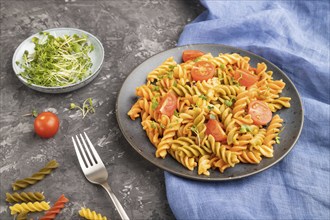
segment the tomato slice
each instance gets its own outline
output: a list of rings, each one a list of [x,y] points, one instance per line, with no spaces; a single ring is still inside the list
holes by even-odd
[[[208,79],[212,78],[215,72],[215,66],[211,63],[207,61],[200,61],[195,63],[191,70],[191,75],[193,80],[198,81],[208,80]]]
[[[215,119],[211,119],[207,122],[206,127],[206,134],[208,135],[212,135],[215,139],[215,141],[219,141],[219,142],[227,140],[227,136],[223,129],[224,125],[223,127],[222,123]]]
[[[257,68],[251,67],[249,67],[249,71],[253,71],[255,74],[257,72]]]
[[[256,100],[249,103],[248,110],[248,114],[250,114],[255,125],[265,125],[271,121],[272,117],[272,113],[268,106],[265,102],[258,100]]]
[[[240,85],[244,86],[249,87],[257,82],[259,78],[258,77],[258,76],[252,74],[244,70],[238,69],[234,72],[234,79],[238,81]]]
[[[34,122],[34,127],[35,133],[39,136],[43,138],[50,138],[54,136],[57,132],[59,128],[59,120],[56,114],[55,114],[51,112],[41,112],[36,118]]]
[[[159,113],[164,114],[170,117],[173,115],[176,109],[177,103],[177,98],[173,93],[169,92],[164,96],[159,104],[156,109],[156,111],[161,112]]]
[[[197,50],[186,50],[184,51],[183,51],[182,55],[182,59],[185,63],[186,62],[189,60],[193,60],[205,54],[204,53],[204,52]]]

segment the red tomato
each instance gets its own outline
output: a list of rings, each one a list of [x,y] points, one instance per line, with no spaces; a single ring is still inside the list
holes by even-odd
[[[240,85],[244,86],[249,87],[254,84],[258,81],[258,76],[252,74],[243,70],[239,69],[237,69],[234,73],[234,79],[238,81]]]
[[[213,76],[215,72],[215,66],[211,63],[207,61],[198,61],[200,62],[196,62],[194,66],[192,67],[191,72],[192,79],[196,81],[200,81],[207,80],[213,77]]]
[[[250,114],[255,125],[265,125],[272,120],[272,113],[271,111],[265,102],[257,100],[256,100],[249,103],[248,110],[248,114]]]
[[[253,71],[254,74],[258,73],[257,72],[257,68],[251,67],[250,66],[249,71]]]
[[[185,50],[184,52],[183,50],[182,59],[185,63],[186,62],[189,60],[193,60],[205,54],[201,51],[197,50]]]
[[[156,111],[161,112],[159,113],[164,114],[170,117],[173,115],[176,109],[177,103],[177,98],[173,93],[169,92],[161,101],[159,105],[157,106]]]
[[[219,142],[227,140],[227,136],[223,129],[224,126],[217,120],[215,119],[211,119],[207,122],[206,127],[206,134],[208,135],[212,135],[215,139],[215,141],[219,141]]]
[[[43,138],[49,138],[54,136],[57,132],[59,128],[59,120],[57,116],[54,113],[50,112],[41,112],[36,118],[34,122],[34,129],[37,135]]]

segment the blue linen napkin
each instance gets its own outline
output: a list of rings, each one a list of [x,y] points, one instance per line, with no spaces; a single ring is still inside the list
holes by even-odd
[[[177,45],[204,43],[216,43],[229,45],[245,49],[261,56],[272,62],[284,71],[296,86],[302,98],[305,117],[304,127],[299,140],[291,152],[280,162],[271,168],[258,174],[239,180],[224,182],[203,182],[186,179],[165,172],[167,199],[176,219],[324,219],[330,219],[330,195],[329,191],[330,181],[329,163],[330,157],[329,125],[330,103],[329,96],[330,92],[329,55],[329,1],[228,1],[206,0],[201,2],[207,10],[185,27]]]

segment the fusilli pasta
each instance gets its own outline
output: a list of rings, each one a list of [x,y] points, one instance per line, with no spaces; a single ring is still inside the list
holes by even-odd
[[[24,192],[20,193],[16,193],[10,194],[11,193],[6,193],[6,201],[11,203],[18,202],[28,202],[43,201],[45,198],[43,194],[44,193],[38,192]]]
[[[48,203],[44,201],[40,202],[36,202],[32,203],[33,202],[25,203],[16,204],[14,205],[9,207],[11,211],[11,215],[14,215],[18,213],[27,212],[38,212],[46,210],[48,210],[50,207]]]
[[[159,66],[148,74],[146,83],[136,89],[136,94],[139,98],[128,113],[132,120],[141,117],[141,123],[151,143],[156,147],[155,156],[165,158],[168,153],[187,169],[192,170],[197,166],[199,174],[210,175],[209,169],[216,168],[221,172],[230,167],[234,167],[237,163],[247,163],[256,164],[260,163],[263,157],[273,157],[273,146],[277,141],[283,121],[278,115],[272,116],[273,113],[281,109],[290,107],[290,97],[279,97],[285,86],[283,80],[274,80],[272,71],[268,70],[265,63],[258,63],[255,68],[251,66],[249,57],[244,57],[236,53],[230,54],[220,54],[214,57],[211,53],[207,53],[193,60],[178,63],[171,57],[166,60]],[[257,104],[266,109],[266,114],[257,115],[252,110]],[[210,126],[209,121],[217,120],[216,126]],[[266,122],[262,119],[268,115],[270,116]],[[196,71],[200,74],[196,78]]]
[[[15,220],[27,220],[27,218],[28,212],[20,212],[22,213],[18,213]]]
[[[81,211],[80,209],[79,214],[80,216],[86,218],[84,219],[95,220],[107,220],[107,217],[100,215],[102,214],[96,213],[97,212],[91,210],[88,208],[81,208]]]
[[[38,220],[51,220],[55,219],[56,215],[63,209],[65,205],[69,200],[62,194],[52,207],[46,212],[44,216],[43,216]]]
[[[17,182],[12,183],[12,187],[14,191],[16,190],[23,189],[38,182],[39,181],[45,178],[45,176],[51,173],[53,169],[57,168],[60,165],[55,161],[57,160],[52,160],[46,164],[42,169],[35,173],[30,177],[25,178],[20,180],[15,181]]]

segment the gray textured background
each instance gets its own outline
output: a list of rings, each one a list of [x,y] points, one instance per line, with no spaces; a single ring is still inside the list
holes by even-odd
[[[146,161],[130,146],[121,133],[116,120],[115,107],[117,95],[123,82],[133,68],[154,54],[175,46],[183,27],[204,10],[196,0],[120,0],[104,1],[82,0],[35,1],[1,0],[1,71],[0,75],[1,83],[0,173],[1,186],[0,191],[0,218],[4,220],[12,219],[5,197],[5,192],[11,192],[11,183],[16,180],[28,176],[37,171],[51,159],[56,159],[61,166],[45,179],[37,184],[26,189],[25,191],[43,191],[47,200],[53,203],[63,193],[71,200],[57,219],[78,219],[78,210],[84,205],[99,212],[112,219],[118,219],[119,217],[105,191],[101,187],[88,183],[80,170],[71,141],[71,136],[83,131],[87,132],[104,161],[110,175],[110,184],[131,219],[174,219],[166,199],[163,171]],[[11,60],[16,47],[26,38],[39,31],[57,27],[70,27],[82,29],[91,33],[99,38],[105,49],[105,62],[99,75],[92,83],[77,91],[58,95],[45,94],[31,90],[18,81],[12,69]],[[54,138],[42,140],[33,133],[33,117],[22,117],[33,109],[40,111],[50,110],[56,112],[60,119],[60,130]],[[97,112],[82,119],[79,112],[67,110],[71,102],[80,103],[88,97],[93,98]]]

